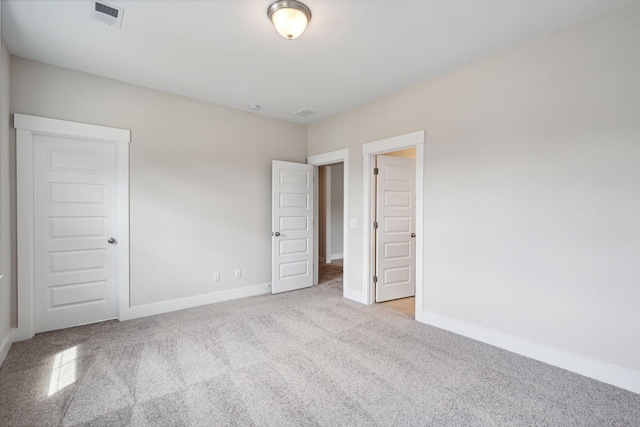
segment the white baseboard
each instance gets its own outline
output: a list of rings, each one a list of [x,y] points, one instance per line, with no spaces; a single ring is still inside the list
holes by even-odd
[[[343,291],[343,297],[363,304],[368,304],[367,299],[363,293],[359,291],[353,290],[348,288],[344,288]]]
[[[119,320],[123,321],[175,311],[205,305],[231,300],[271,293],[271,284],[263,284],[201,295],[162,302],[131,307],[124,312],[120,313]]]
[[[336,254],[331,254],[331,259],[333,260],[342,259],[343,257],[343,253],[338,253]]]
[[[11,347],[15,340],[14,341],[15,336],[16,328],[11,328],[5,337],[0,345],[0,365],[1,367],[9,352]]]
[[[640,394],[640,373],[614,366],[555,348],[543,345],[497,331],[427,311],[416,313],[416,320],[457,334],[507,350],[542,362],[634,392]]]

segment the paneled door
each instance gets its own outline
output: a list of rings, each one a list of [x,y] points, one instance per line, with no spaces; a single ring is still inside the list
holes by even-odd
[[[314,248],[313,209],[314,169],[313,165],[286,162],[273,160],[272,169],[272,290],[274,294],[313,286],[313,254]]]
[[[34,268],[35,333],[117,318],[118,313],[116,274],[116,161],[117,149],[115,144],[41,135],[34,135]]]
[[[376,218],[377,226],[375,235],[376,241],[376,302],[379,302],[408,297],[415,295],[415,159],[378,155],[377,160]]]

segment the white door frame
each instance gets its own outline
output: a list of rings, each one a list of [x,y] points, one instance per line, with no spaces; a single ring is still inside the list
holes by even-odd
[[[424,233],[423,223],[424,219],[423,211],[424,195],[424,152],[425,130],[415,132],[368,143],[362,144],[363,162],[363,183],[364,187],[363,196],[363,225],[367,231],[363,232],[363,269],[366,300],[368,304],[373,304],[375,300],[375,290],[373,280],[374,250],[372,244],[374,238],[373,217],[375,211],[374,200],[375,202],[373,180],[374,156],[409,148],[416,148],[416,251],[415,274],[416,291],[415,300],[415,312],[420,313],[423,308],[423,275],[424,261],[423,257]]]
[[[343,206],[343,295],[345,298],[354,299],[355,292],[349,288],[348,284],[349,272],[348,239],[349,235],[348,222],[349,217],[348,212],[349,201],[348,194],[348,169],[349,171],[348,148],[307,157],[307,163],[316,166],[316,176],[317,174],[317,167],[342,162],[344,170],[343,175],[343,187],[344,191],[343,198],[344,201]],[[318,285],[318,257],[314,257],[314,285]],[[316,255],[318,252],[318,220],[314,225]],[[318,187],[316,178],[315,190],[316,198],[318,197]],[[318,203],[316,203],[316,207],[315,218],[319,218],[317,209]]]
[[[20,114],[14,114],[14,126],[16,130],[17,213],[17,263],[18,291],[18,325],[15,337],[17,341],[33,338],[35,329],[34,288],[34,251],[35,247],[34,236],[34,136],[41,135],[61,137],[116,144],[117,150],[117,229],[116,237],[118,241],[117,261],[118,318],[122,317],[129,308],[129,155],[130,131],[126,130]]]

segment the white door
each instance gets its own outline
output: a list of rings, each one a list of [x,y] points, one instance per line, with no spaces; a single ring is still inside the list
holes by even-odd
[[[35,288],[35,332],[41,332],[117,318],[116,249],[116,145],[50,136],[36,135],[34,139],[34,196]]]
[[[272,290],[274,294],[313,286],[313,253],[314,249],[313,240],[314,235],[313,210],[313,183],[314,169],[313,165],[286,162],[273,160],[272,169]]]
[[[415,295],[415,160],[403,158],[378,155],[377,160],[376,218],[377,226],[375,235],[376,241],[376,303]]]

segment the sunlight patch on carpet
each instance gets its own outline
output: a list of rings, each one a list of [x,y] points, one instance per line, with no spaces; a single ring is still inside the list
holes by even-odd
[[[52,396],[59,391],[72,384],[76,381],[76,363],[78,346],[74,346],[62,352],[58,353],[55,357],[51,374],[48,396]]]

